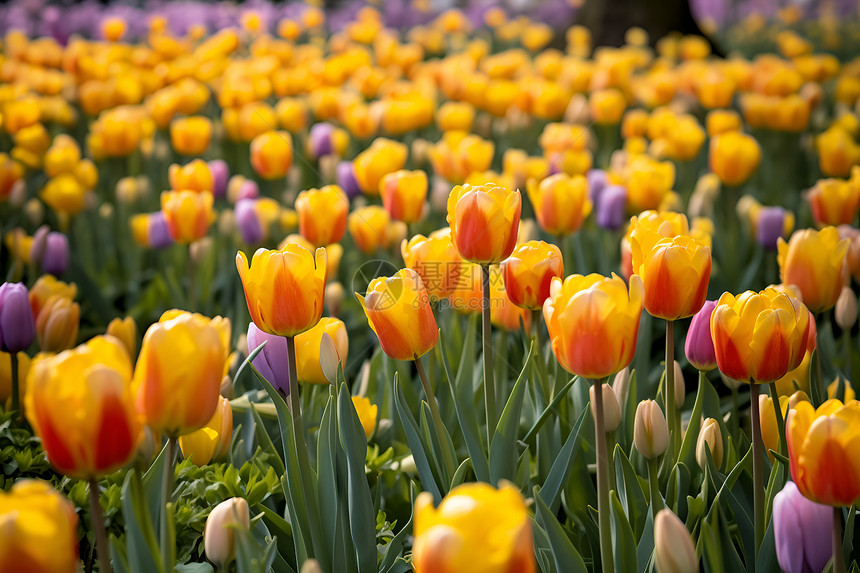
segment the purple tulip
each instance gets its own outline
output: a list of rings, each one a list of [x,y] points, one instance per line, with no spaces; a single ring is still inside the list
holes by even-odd
[[[161,249],[172,245],[174,242],[170,234],[163,212],[159,211],[150,215],[148,223],[149,229],[148,235],[149,239],[150,247],[156,249]]]
[[[256,199],[240,199],[237,203],[234,212],[237,225],[242,239],[245,243],[253,245],[261,242],[264,237],[264,231],[260,223],[255,207],[256,203]]]
[[[41,262],[45,254],[47,247],[47,241],[50,231],[50,227],[47,225],[41,225],[33,235],[33,241],[30,250],[30,260],[37,264]]]
[[[600,194],[596,206],[596,216],[598,224],[603,228],[611,230],[618,230],[626,221],[626,214],[627,192],[624,187],[616,185],[611,185],[604,188]]]
[[[586,177],[588,184],[590,198],[593,204],[598,204],[601,193],[608,187],[608,177],[606,171],[599,169],[592,169],[587,172]]]
[[[759,213],[757,224],[757,234],[756,238],[759,243],[767,249],[776,251],[778,239],[784,235],[785,229],[785,222],[786,210],[780,207],[763,207]]]
[[[0,349],[6,352],[15,353],[25,350],[33,341],[35,337],[35,322],[30,305],[27,287],[20,283],[7,283],[0,285]]]
[[[266,342],[265,348],[250,362],[283,396],[289,395],[289,375],[287,359],[287,342],[285,337],[268,334],[260,330],[254,323],[250,321],[247,334],[248,352],[252,352],[264,342]]]
[[[717,304],[716,301],[707,300],[703,306],[693,317],[687,335],[685,343],[685,353],[689,362],[700,371],[709,371],[717,367],[714,345],[711,334],[710,327],[711,316]]]
[[[332,136],[335,128],[329,123],[317,123],[311,127],[309,135],[309,147],[312,155],[318,159],[333,152],[333,145]]]
[[[43,271],[58,276],[64,274],[68,268],[70,255],[69,243],[65,234],[58,232],[52,232],[47,235],[46,247],[44,255],[41,265]]]
[[[208,164],[213,180],[213,195],[217,198],[222,198],[226,195],[227,185],[229,177],[229,168],[226,162],[220,159],[216,159],[209,162]]]
[[[237,195],[237,202],[243,199],[254,199],[258,197],[260,193],[258,184],[253,179],[245,179],[238,188]]]
[[[350,198],[351,198],[361,195],[361,189],[357,181],[353,163],[349,161],[343,161],[338,164],[336,172],[337,183]]]
[[[778,564],[787,573],[821,573],[832,554],[832,534],[833,508],[810,501],[801,494],[794,482],[788,482],[782,490],[774,497],[773,508],[774,534]]]

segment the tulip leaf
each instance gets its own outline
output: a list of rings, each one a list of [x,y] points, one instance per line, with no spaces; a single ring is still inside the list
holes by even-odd
[[[338,422],[341,445],[346,455],[350,531],[357,558],[359,573],[375,573],[377,564],[375,529],[376,517],[365,472],[367,441],[359,418],[351,399],[348,388],[344,382],[339,391],[338,398]]]
[[[649,566],[653,561],[653,556],[655,544],[654,533],[654,519],[652,511],[647,511],[645,524],[637,546],[637,553],[638,573],[644,573],[648,570]]]
[[[679,462],[675,467],[668,482],[665,500],[668,506],[683,520],[686,518],[686,504],[684,504],[691,481],[691,475],[685,464]]]
[[[539,432],[545,423],[550,417],[558,405],[566,396],[568,391],[580,377],[575,376],[569,380],[553,398],[549,405],[545,408],[522,440],[524,442],[529,442],[534,435]]]
[[[568,478],[574,461],[580,449],[582,439],[581,432],[584,422],[590,410],[584,408],[552,465],[546,480],[541,489],[542,499],[553,512],[557,512],[560,501],[560,493],[563,489]]]
[[[766,530],[762,544],[759,548],[759,554],[756,562],[756,566],[755,570],[759,572],[779,571],[780,567],[777,560],[775,540],[774,523],[771,519]]]
[[[702,547],[701,551],[704,568],[706,573],[724,573],[726,570],[723,563],[723,557],[720,548],[721,542],[718,528],[713,528],[707,519],[702,521],[699,539],[699,543]]]
[[[378,570],[383,573],[387,573],[392,570],[396,561],[400,554],[407,536],[412,532],[412,525],[414,517],[414,511],[410,514],[409,519],[403,527],[391,540],[386,546],[385,552]]]
[[[467,479],[468,473],[471,468],[471,462],[467,457],[460,465],[456,471],[452,479],[449,491],[462,484]]]
[[[278,549],[278,553],[287,561],[292,562],[296,562],[295,549],[292,542],[293,538],[293,533],[292,526],[282,517],[278,513],[264,505],[260,505],[259,508],[262,518],[270,532],[272,533],[277,541]]]
[[[620,445],[616,445],[613,455],[619,497],[633,531],[634,539],[638,539],[643,530],[646,514],[650,513],[647,509],[648,504],[638,477]]]
[[[258,443],[264,452],[271,454],[271,461],[277,474],[282,476],[285,472],[285,467],[280,455],[274,445],[271,438],[266,430],[262,419],[254,403],[249,403],[251,412],[255,423],[254,432]]]
[[[547,505],[543,502],[540,489],[536,486],[533,491],[536,511],[535,520],[546,533],[557,573],[570,573],[587,572],[584,562],[556,517]]]
[[[617,571],[637,571],[637,554],[635,541],[633,531],[627,518],[616,491],[612,490],[610,494],[611,516],[611,526],[613,545],[614,563]]]
[[[115,535],[111,534],[110,537],[110,555],[114,572],[117,573],[129,573],[128,557],[126,547]],[[127,536],[124,540],[127,542]]]
[[[470,408],[468,404],[459,400],[454,387],[459,386],[460,372],[457,373],[457,378],[451,377],[451,368],[444,344],[438,344],[442,357],[442,363],[445,369],[445,374],[448,378],[448,385],[457,415],[457,420],[460,424],[460,430],[463,434],[463,439],[466,443],[466,449],[469,453],[475,473],[475,477],[480,481],[490,482],[490,466],[487,460],[487,455],[479,437],[480,429],[474,408]],[[468,344],[463,346],[463,356],[460,360],[461,364],[470,362],[466,355]],[[441,330],[438,337],[442,340]]]
[[[420,407],[419,425],[425,440],[430,446],[430,457],[433,463],[432,468],[438,484],[440,484],[443,495],[447,494],[447,490],[445,486],[450,483],[454,470],[449,474],[446,465],[443,461],[443,454],[439,435],[435,430],[435,424],[431,423],[432,417],[429,406],[426,402],[422,401]]]
[[[135,470],[130,470],[127,475],[122,487],[122,507],[126,531],[126,549],[128,557],[128,563],[130,571],[149,571],[164,573],[161,553],[159,549],[152,518],[146,503],[146,497],[140,477]],[[161,498],[156,495],[156,500]]]
[[[337,420],[333,398],[329,396],[319,426],[317,446],[317,466],[319,506],[321,523],[324,534],[333,541],[337,542],[338,514],[337,454],[339,448]],[[338,552],[336,550],[332,553],[337,557]]]
[[[161,513],[163,511],[162,486],[167,446],[166,444],[143,476],[142,481],[142,485],[144,497],[144,501],[146,505],[151,523],[160,523]],[[137,480],[140,481],[139,475]]]
[[[433,494],[435,503],[441,503],[442,497],[440,489],[433,475],[427,455],[427,447],[422,438],[417,424],[402,396],[399,380],[399,374],[395,374],[395,381],[394,398],[397,411],[411,451],[413,456],[418,474],[424,489]]]
[[[516,436],[525,393],[526,376],[534,351],[534,343],[533,343],[523,365],[522,369],[496,427],[490,450],[490,471],[491,483],[495,484],[502,479],[514,480],[516,471],[513,454],[516,450]]]

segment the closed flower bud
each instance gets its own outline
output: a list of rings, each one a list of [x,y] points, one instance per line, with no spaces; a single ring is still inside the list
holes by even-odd
[[[136,322],[132,316],[128,316],[122,319],[118,317],[111,320],[107,327],[106,334],[117,338],[124,346],[132,360],[136,358],[138,339],[138,332]]]
[[[667,422],[657,402],[652,400],[643,400],[637,407],[634,424],[634,444],[637,450],[647,459],[655,459],[664,453],[668,447],[669,433]]]
[[[698,436],[696,448],[696,459],[699,466],[704,469],[707,464],[706,449],[710,451],[715,467],[719,469],[723,459],[723,445],[721,429],[716,419],[709,418],[703,422]]]
[[[699,562],[690,533],[682,521],[669,509],[663,509],[658,512],[654,522],[655,560],[658,573],[697,573],[699,569]]]
[[[334,317],[338,317],[340,314],[345,291],[343,285],[339,282],[335,281],[327,284],[325,288],[325,303],[328,310],[328,314]]]
[[[36,336],[36,325],[31,309],[27,288],[21,283],[3,283],[0,287],[0,350],[5,352],[16,353],[27,349]]]
[[[840,328],[844,330],[850,330],[857,321],[858,313],[857,300],[852,290],[847,287],[843,287],[841,292],[837,300],[834,313],[836,321]]]
[[[696,369],[705,372],[712,370],[717,366],[715,351],[710,328],[711,316],[717,304],[716,301],[706,301],[701,308],[692,318],[685,342],[685,353],[688,360]]]
[[[782,570],[788,573],[822,572],[832,554],[833,516],[832,508],[811,501],[802,495],[794,482],[789,481],[775,497],[773,503],[773,528],[776,547],[777,560]]]
[[[353,241],[360,251],[368,255],[372,255],[380,248],[386,248],[391,244],[389,237],[390,216],[384,208],[378,205],[371,205],[357,208],[347,216],[347,227]]]
[[[357,413],[366,437],[369,440],[377,425],[377,415],[378,409],[376,405],[372,404],[369,399],[365,397],[353,396],[352,401]]]
[[[236,554],[236,543],[235,536],[238,529],[243,529],[247,531],[250,527],[249,508],[246,499],[233,497],[219,504],[212,510],[206,520],[203,537],[205,553],[207,558],[217,566],[219,570],[224,569],[232,562]]]
[[[401,243],[401,253],[406,267],[415,271],[420,275],[432,301],[445,299],[454,291],[461,276],[462,259],[456,249],[451,239],[450,228],[446,227],[433,232],[428,236],[416,235],[409,240]]]
[[[80,314],[80,307],[70,299],[60,296],[52,296],[45,302],[36,319],[36,334],[41,350],[48,352],[58,352],[70,348],[75,344],[78,334]]]
[[[627,211],[627,190],[623,187],[619,185],[608,185],[599,195],[596,202],[596,217],[598,225],[604,229],[615,230],[620,229],[626,220],[625,216]]]
[[[748,135],[733,131],[714,136],[711,141],[709,158],[711,171],[715,173],[725,185],[736,186],[746,182],[758,166],[761,159],[761,150],[755,139]]]
[[[255,369],[284,396],[289,395],[289,372],[287,368],[287,341],[283,336],[268,334],[259,329],[252,320],[249,324],[247,335],[247,353],[250,354],[265,341],[265,345],[251,362]]]
[[[621,423],[621,411],[617,397],[611,386],[607,384],[601,384],[601,391],[603,396],[604,426],[607,433],[615,431]],[[592,384],[589,390],[592,416],[596,418],[595,405],[595,390]]]
[[[207,465],[213,460],[217,461],[227,456],[232,439],[233,425],[233,416],[231,404],[226,398],[219,396],[218,403],[213,416],[205,426],[193,432],[179,437],[178,441],[183,457],[188,458],[193,456],[192,460],[197,466]]]
[[[424,209],[428,188],[428,180],[425,172],[420,170],[414,171],[401,170],[384,175],[380,183],[380,192],[384,206],[393,219],[407,223],[413,223],[421,219]]]

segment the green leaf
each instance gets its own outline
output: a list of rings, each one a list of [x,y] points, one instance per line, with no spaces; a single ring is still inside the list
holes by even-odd
[[[320,518],[324,534],[332,540],[337,541],[338,523],[338,497],[337,472],[337,457],[342,451],[339,444],[336,405],[331,395],[326,403],[320,423],[317,444],[317,471]],[[336,559],[337,550],[333,551]]]
[[[193,562],[191,563],[175,565],[174,572],[177,573],[213,573],[216,571],[210,563],[206,563]]]
[[[348,474],[347,476],[350,530],[357,558],[359,573],[375,573],[377,569],[375,529],[376,517],[365,472],[365,464],[367,443],[364,431],[351,399],[349,391],[344,382],[339,390],[338,401],[338,422],[341,444],[346,455]]]
[[[614,490],[610,492],[611,516],[611,526],[614,554],[614,563],[617,571],[628,571],[632,572],[637,570],[637,555],[636,546],[632,529],[616,492]]]
[[[143,487],[139,476],[136,471],[132,469],[128,473],[122,487],[122,508],[125,521],[126,535],[125,537],[129,571],[149,571],[164,573],[161,553],[159,549],[153,522],[147,505]]]
[[[411,451],[416,465],[416,469],[424,489],[434,495],[435,504],[441,503],[442,497],[440,487],[435,480],[427,454],[428,448],[421,436],[418,426],[407,405],[400,389],[399,375],[395,374],[394,391],[394,396],[396,408]]]
[[[449,382],[448,386],[454,404],[457,417],[460,427],[478,481],[490,482],[489,464],[487,460],[487,455],[480,438],[480,426],[477,420],[475,408],[469,407],[469,402],[461,402],[454,388],[463,385],[461,381],[462,373],[464,369],[463,365],[471,363],[474,355],[474,341],[470,344],[464,344],[460,370],[455,378],[453,377],[444,344],[439,345],[444,369]],[[474,321],[470,321],[470,335],[474,340]],[[468,355],[470,347],[473,354]]]
[[[271,454],[272,457],[270,463],[273,463],[274,469],[278,475],[283,475],[286,470],[280,455],[277,451],[271,438],[265,428],[265,426],[255,404],[250,403],[250,410],[253,416],[255,427],[255,436],[258,443],[264,452]]]
[[[555,566],[558,573],[588,573],[581,557],[574,547],[555,515],[543,501],[539,489],[535,486],[534,493],[535,505],[536,509],[535,516],[536,521],[545,532],[549,540],[549,545]]]
[[[557,512],[560,501],[560,493],[564,487],[570,474],[573,463],[580,449],[582,439],[581,432],[584,422],[590,410],[584,408],[557,456],[541,489],[541,495],[543,500],[553,512]]]
[[[759,555],[756,561],[756,571],[760,572],[779,571],[780,569],[777,559],[774,534],[774,523],[771,519],[767,527],[762,544],[759,549]]]
[[[129,573],[128,558],[126,548],[122,543],[115,535],[111,534],[110,537],[110,554],[113,568],[115,573]]]
[[[452,479],[451,484],[449,491],[462,484],[467,479],[468,473],[471,468],[471,462],[469,458],[466,458],[460,465],[456,471]]]
[[[654,524],[652,512],[647,511],[645,525],[637,546],[637,551],[638,573],[644,573],[648,570],[648,566],[652,563],[655,545],[654,534]]]
[[[643,491],[638,477],[620,445],[616,445],[613,455],[619,497],[634,534],[634,539],[638,539],[645,525],[646,514],[650,513],[648,509],[648,502]]]
[[[379,571],[387,573],[392,569],[403,548],[407,535],[411,534],[414,512],[410,514],[409,519],[402,529],[391,540],[387,545],[385,553],[380,564]]]
[[[545,423],[550,417],[558,405],[566,396],[568,391],[580,377],[575,376],[567,382],[553,398],[549,405],[543,411],[524,437],[522,441],[529,442],[537,432],[539,432]]]
[[[279,554],[283,556],[286,561],[296,563],[295,548],[293,544],[293,535],[292,526],[275,511],[263,505],[259,506],[263,520],[270,532],[272,532],[277,540]]]
[[[490,450],[490,471],[491,483],[495,484],[502,479],[514,480],[516,471],[513,454],[516,450],[516,436],[523,404],[523,399],[525,395],[526,373],[534,352],[534,342],[524,362],[523,367],[511,393],[509,400],[505,406],[496,428]]]

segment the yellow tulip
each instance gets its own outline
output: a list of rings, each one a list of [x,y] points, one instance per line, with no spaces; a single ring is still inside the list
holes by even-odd
[[[384,175],[380,182],[380,192],[384,206],[393,219],[407,223],[413,223],[419,220],[423,213],[428,187],[428,182],[426,172],[419,170],[414,171],[401,170]]]
[[[319,189],[312,189],[300,192],[295,201],[295,209],[298,216],[299,233],[312,244],[317,247],[328,245],[340,241],[346,230],[349,199],[340,187],[336,185],[327,185]]]
[[[726,132],[711,138],[709,161],[711,171],[715,173],[725,185],[739,185],[747,181],[758,166],[761,159],[761,151],[759,145],[753,137],[739,132]]]
[[[57,136],[49,149],[45,152],[45,156],[43,160],[43,168],[48,177],[54,177],[63,173],[72,173],[82,157],[76,141],[68,135],[62,134]]]
[[[137,395],[137,409],[144,417],[147,425],[155,431],[176,437],[192,432],[205,426],[215,412],[228,355],[230,322],[220,317],[211,320],[201,315],[178,311],[164,314],[160,322],[151,325],[144,336],[132,383]]]
[[[554,277],[562,278],[564,275],[561,251],[556,245],[546,243],[542,241],[530,241],[517,246],[511,255],[501,263],[501,272],[504,279],[504,289],[507,296],[513,304],[526,309],[535,310],[542,308],[544,302],[550,295],[550,285]]]
[[[696,460],[700,468],[704,469],[707,464],[706,449],[710,451],[714,464],[718,470],[721,466],[723,455],[723,446],[721,430],[717,420],[709,418],[703,422],[697,439],[696,452]]]
[[[443,134],[442,139],[431,148],[429,153],[434,172],[450,183],[459,183],[464,181],[467,176],[474,172],[487,171],[491,165],[494,153],[494,144],[475,135],[457,131],[451,131]]]
[[[356,292],[356,297],[362,306],[372,329],[377,336],[384,353],[396,360],[416,360],[428,352],[436,345],[438,338],[438,329],[427,291],[418,273],[410,269],[402,269],[391,277],[379,277],[369,283],[365,297]]]
[[[389,236],[390,217],[386,209],[378,205],[370,205],[355,209],[347,218],[347,227],[353,241],[360,251],[368,255],[372,255],[380,248],[387,248],[391,243]]]
[[[292,164],[293,158],[293,150],[292,139],[289,133],[284,131],[274,131],[270,130],[257,135],[251,142],[251,163],[256,173],[261,177],[268,180],[272,180],[285,177]]]
[[[188,244],[198,240],[206,235],[209,227],[214,221],[216,217],[213,210],[214,196],[208,192],[197,193],[192,191],[166,191],[161,194],[161,206],[170,236],[178,243]]]
[[[542,229],[548,233],[558,236],[566,235],[578,231],[592,210],[593,205],[589,195],[587,179],[581,175],[570,176],[561,172],[542,179],[539,183],[534,179],[529,179],[527,183],[527,193],[535,211],[535,215]]]
[[[52,209],[58,213],[63,213],[69,215],[75,215],[81,212],[85,205],[85,190],[80,183],[72,174],[64,173],[48,180],[46,184],[39,194],[42,200]]]
[[[25,479],[17,481],[8,493],[0,490],[0,521],[4,529],[3,542],[0,546],[0,570],[34,573],[74,573],[79,568],[78,549],[78,516],[71,501],[45,481]]]
[[[460,272],[462,260],[451,239],[450,228],[446,227],[435,231],[428,236],[416,235],[408,241],[404,240],[401,246],[401,252],[406,267],[415,271],[420,275],[432,301],[442,300],[448,297],[454,290],[460,277]]]
[[[816,137],[815,144],[818,154],[821,171],[825,176],[834,177],[843,177],[848,176],[852,167],[860,162],[860,147],[849,132],[839,125],[834,125]]]
[[[621,91],[614,88],[593,91],[589,99],[591,114],[596,124],[601,125],[617,125],[620,121],[626,107],[627,103]]]
[[[175,119],[170,123],[170,133],[172,148],[178,153],[184,155],[201,155],[208,149],[212,133],[212,123],[206,116],[192,116]]]
[[[337,318],[323,317],[314,327],[296,336],[295,343],[298,381],[307,384],[327,384],[335,382],[329,379],[332,374],[336,374],[338,363],[345,369],[348,352],[349,341],[345,324]],[[334,356],[330,354],[329,350],[334,350]],[[322,361],[329,361],[323,366]],[[323,339],[326,334],[329,340]],[[331,371],[326,372],[329,367]]]
[[[839,400],[831,399],[815,409],[811,403],[802,401],[789,413],[786,428],[791,474],[801,493],[811,501],[836,507],[851,505],[860,501],[860,460],[856,455],[855,445],[860,433],[860,402],[854,401],[843,405]]]
[[[57,279],[53,275],[45,274],[40,277],[29,291],[30,306],[34,317],[38,318],[42,309],[50,298],[55,295],[72,300],[77,296],[77,286],[73,283],[66,283]]]
[[[218,460],[227,456],[232,439],[233,425],[233,413],[229,400],[219,395],[215,413],[205,426],[188,434],[179,437],[178,441],[183,457],[188,458],[193,456],[192,460],[195,465],[201,466],[209,464],[213,460]]]
[[[280,250],[259,249],[254,253],[250,266],[244,253],[240,251],[235,259],[243,287],[248,308],[255,325],[266,333],[282,336],[295,336],[311,328],[319,322],[322,314],[327,268],[326,249],[318,249],[313,253],[300,245],[289,243]]]
[[[780,278],[784,284],[793,285],[799,289],[804,304],[815,313],[822,312],[834,306],[847,280],[845,260],[849,245],[848,239],[840,239],[838,231],[835,227],[825,227],[819,231],[808,229],[796,231],[787,243],[782,238],[778,238],[778,261],[780,269]]]
[[[80,310],[78,303],[74,303],[71,299],[56,295],[48,298],[40,309],[36,319],[36,334],[39,345],[42,350],[48,352],[58,352],[72,347],[76,342],[79,328]]]
[[[467,132],[471,131],[475,113],[474,107],[470,104],[465,102],[456,102],[450,101],[441,105],[437,111],[436,116],[437,127],[443,132],[452,131],[462,131]]]
[[[353,161],[356,179],[362,192],[370,196],[379,195],[381,179],[387,174],[400,170],[405,166],[408,155],[408,148],[405,144],[385,138],[377,138],[369,147],[357,155]]]
[[[449,196],[447,206],[448,213],[447,218],[451,231],[452,240],[461,256],[468,261],[483,265],[495,263],[499,263],[510,255],[515,247],[521,211],[521,199],[519,191],[510,191],[503,187],[489,183],[481,186],[459,185],[453,188]]]
[[[810,204],[815,222],[818,226],[831,225],[851,225],[860,207],[860,182],[858,178],[860,174],[860,167],[853,167],[852,172],[852,179],[847,181],[836,179],[820,179],[813,188],[806,193],[806,198]]]
[[[463,484],[451,490],[438,507],[434,509],[432,497],[427,491],[419,495],[415,503],[413,565],[417,573],[453,573],[467,571],[474,573],[534,573],[536,569],[529,512],[519,491],[514,485],[503,481],[499,489],[484,483]]]
[[[123,345],[132,359],[136,358],[137,342],[138,332],[136,323],[131,315],[121,319],[118,317],[111,320],[106,330],[106,334],[114,337],[121,341]]]
[[[638,213],[645,210],[658,208],[665,197],[671,190],[675,182],[675,170],[674,165],[671,161],[660,162],[645,156],[637,156],[625,167],[623,175],[624,182],[627,189],[628,205],[628,213]]]
[[[377,417],[378,409],[377,405],[372,404],[369,399],[365,397],[353,396],[352,401],[357,413],[366,437],[369,440],[375,429],[377,424]]]

